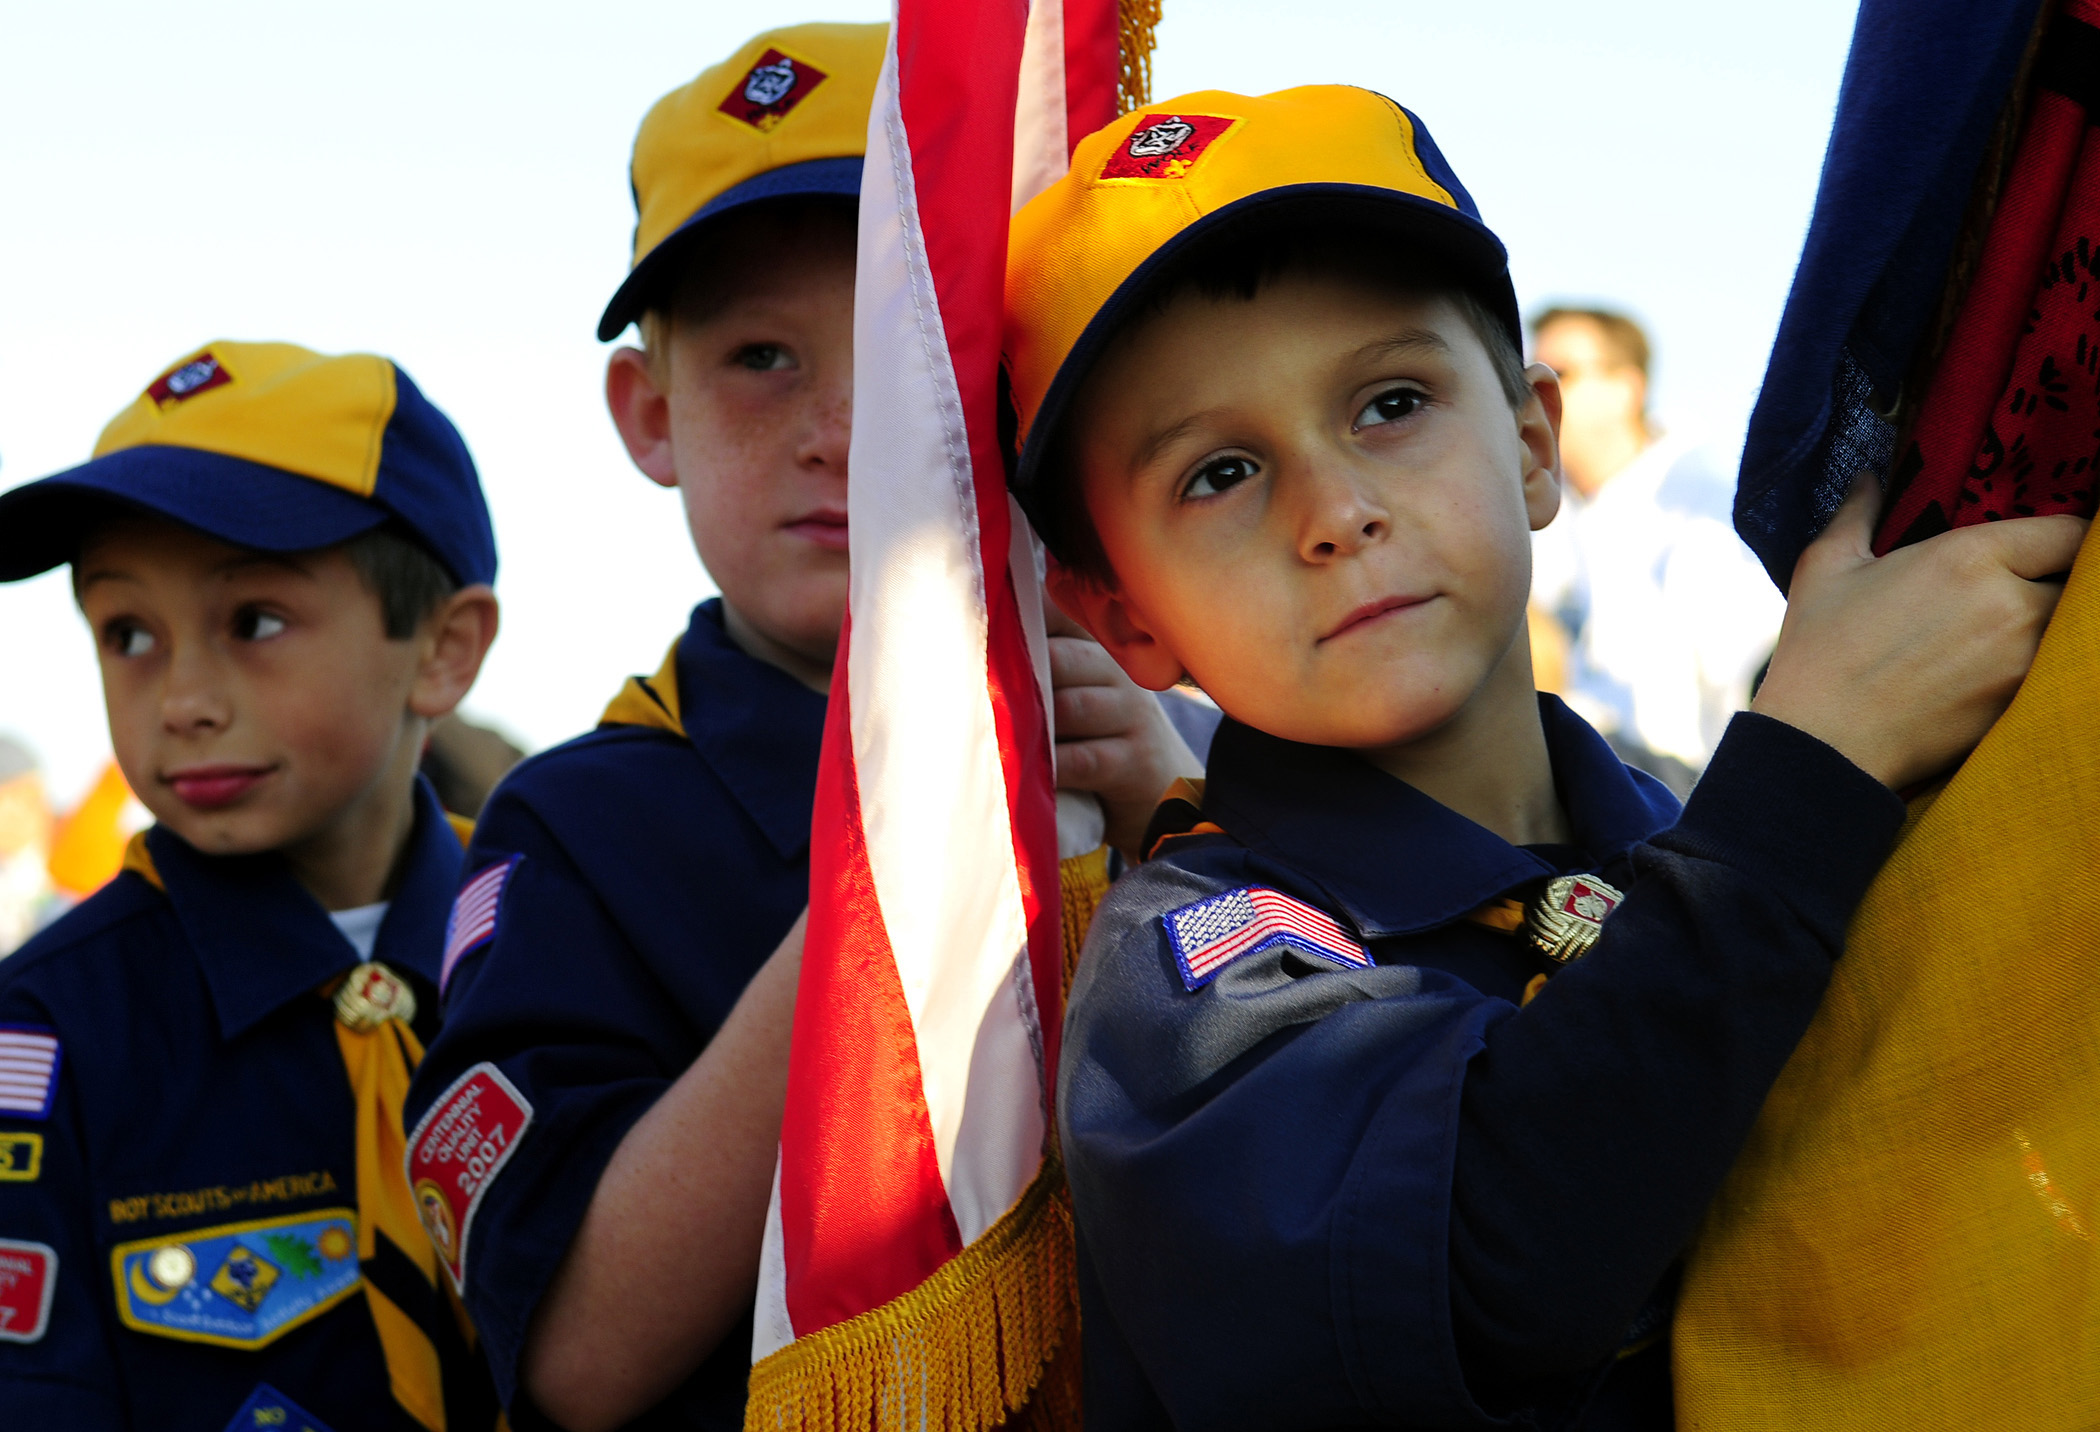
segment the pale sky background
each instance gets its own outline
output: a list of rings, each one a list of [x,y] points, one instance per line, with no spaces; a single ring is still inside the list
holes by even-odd
[[[226,0],[207,5],[0,2],[0,489],[84,460],[100,427],[169,362],[213,338],[284,339],[326,351],[373,350],[397,359],[463,430],[490,494],[502,561],[503,633],[466,711],[536,749],[587,728],[626,673],[653,669],[709,583],[693,555],[676,499],[631,470],[602,407],[595,318],[624,273],[633,218],[625,170],[634,130],[649,103],[764,28],[806,19],[885,19],[888,5],[861,0],[506,5],[384,0],[349,8]],[[1165,0],[1155,94],[1350,81],[1391,95],[1421,116],[1509,250],[1526,312],[1557,298],[1623,305],[1649,324],[1658,349],[1657,406],[1667,422],[1736,448],[1805,230],[1855,6],[1845,0],[1777,0],[1749,9],[1659,0],[1517,0],[1461,5],[1374,0]],[[0,589],[0,725],[40,750],[61,804],[79,795],[109,752],[91,643],[61,573]]]

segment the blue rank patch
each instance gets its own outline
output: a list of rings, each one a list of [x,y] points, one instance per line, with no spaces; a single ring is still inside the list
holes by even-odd
[[[112,1250],[112,1266],[120,1321],[136,1331],[178,1340],[249,1349],[261,1348],[291,1329],[312,1320],[355,1293],[361,1285],[354,1211],[332,1209],[124,1243]]]
[[[259,1429],[267,1429],[271,1432],[331,1432],[327,1425],[266,1383],[260,1383],[225,1428],[225,1432],[255,1432]]]

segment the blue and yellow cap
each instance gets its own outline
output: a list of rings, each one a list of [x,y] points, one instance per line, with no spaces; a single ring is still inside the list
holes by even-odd
[[[711,222],[750,203],[799,195],[829,195],[857,200],[874,91],[887,45],[888,27],[883,24],[808,24],[765,32],[652,106],[637,135],[630,172],[637,216],[631,271],[600,318],[598,338],[609,341],[645,311]]]
[[[1302,233],[1356,232],[1391,238],[1397,253],[1431,256],[1482,297],[1522,349],[1522,330],[1505,251],[1417,117],[1386,97],[1350,86],[1310,86],[1254,97],[1219,91],[1196,92],[1125,115],[1080,142],[1068,173],[1015,215],[1008,248],[1004,357],[1017,424],[1018,460],[1010,486],[1039,529],[1044,526],[1041,475],[1044,452],[1087,373],[1137,303],[1195,246],[1283,231]]]
[[[461,585],[493,582],[497,564],[492,526],[473,460],[455,427],[390,360],[367,354],[326,356],[291,344],[217,341],[168,367],[102,431],[88,463],[0,495],[0,581],[26,578],[75,559],[83,528],[98,504],[113,499],[167,517],[234,545],[258,551],[293,552],[331,546],[392,521],[429,549]]]

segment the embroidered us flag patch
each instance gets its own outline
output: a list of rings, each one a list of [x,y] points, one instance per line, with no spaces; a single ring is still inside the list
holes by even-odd
[[[0,1025],[0,1116],[47,1119],[51,1108],[60,1061],[60,1043],[55,1029],[37,1025]]]
[[[1270,887],[1248,886],[1208,898],[1168,913],[1163,919],[1185,985],[1191,992],[1210,982],[1224,965],[1239,957],[1284,945],[1344,967],[1367,968],[1373,963],[1365,949],[1324,912]]]
[[[448,920],[439,978],[441,993],[458,962],[464,955],[490,939],[495,931],[499,906],[504,888],[520,857],[514,856],[477,872],[460,890]]]

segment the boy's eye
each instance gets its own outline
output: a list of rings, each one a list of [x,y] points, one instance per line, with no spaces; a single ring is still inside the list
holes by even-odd
[[[1356,418],[1355,426],[1359,429],[1392,422],[1411,416],[1421,408],[1426,400],[1422,392],[1410,388],[1394,388],[1374,397]]]
[[[155,643],[151,634],[141,627],[130,623],[119,623],[111,625],[106,634],[106,639],[111,648],[121,657],[133,658],[145,655],[153,649]]]
[[[755,371],[780,371],[795,367],[793,356],[785,347],[775,344],[758,343],[745,345],[736,351],[733,360],[737,365]]]
[[[1259,468],[1250,458],[1238,456],[1226,456],[1209,460],[1197,468],[1184,490],[1184,497],[1200,497],[1218,494],[1254,476]]]
[[[235,617],[234,626],[237,637],[245,641],[260,641],[269,639],[285,630],[287,624],[282,617],[264,610],[250,607],[241,609]]]

